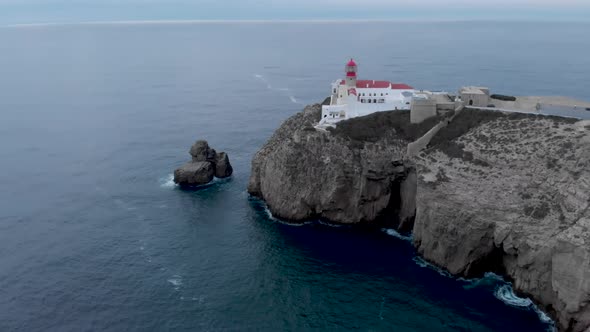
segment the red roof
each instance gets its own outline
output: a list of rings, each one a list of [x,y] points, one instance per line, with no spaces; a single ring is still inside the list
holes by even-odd
[[[410,90],[414,88],[406,84],[400,83],[392,83],[391,85],[391,89],[398,89],[405,90],[407,89]]]
[[[357,66],[357,65],[352,58],[351,59],[347,64],[346,66]]]
[[[347,72],[346,75],[348,77],[355,77],[356,75],[356,73],[354,72]]]
[[[391,86],[391,89],[398,90],[412,89],[414,88],[406,84],[400,83],[392,83],[388,81],[363,80],[357,80],[356,88],[390,88]],[[345,85],[345,80],[341,80],[341,85]]]

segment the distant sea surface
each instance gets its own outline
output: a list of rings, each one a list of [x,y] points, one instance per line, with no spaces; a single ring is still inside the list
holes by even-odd
[[[392,80],[423,89],[456,91],[460,85],[489,85],[493,92],[516,95],[563,95],[590,100],[590,24],[464,22],[460,23],[341,23],[76,25],[0,28],[0,331],[181,330],[204,331],[265,330],[481,331],[544,331],[552,327],[527,299],[515,297],[508,284],[491,275],[479,280],[455,279],[429,266],[417,257],[409,240],[390,231],[369,231],[314,223],[298,227],[278,223],[268,213],[263,203],[249,197],[246,191],[252,157],[281,123],[308,104],[322,101],[329,93],[331,81],[343,76],[343,66],[351,56],[358,62],[360,78]],[[188,148],[198,138],[207,139],[215,149],[228,152],[235,171],[233,178],[196,190],[181,190],[171,182],[172,170],[189,159]]]

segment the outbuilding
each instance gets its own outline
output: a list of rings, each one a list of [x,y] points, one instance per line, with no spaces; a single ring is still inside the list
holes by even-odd
[[[483,87],[468,86],[466,87],[462,87],[459,91],[459,95],[465,106],[488,107],[490,100],[489,92],[489,88]]]

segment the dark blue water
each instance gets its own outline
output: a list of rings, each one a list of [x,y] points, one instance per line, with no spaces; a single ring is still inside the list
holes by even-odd
[[[466,331],[541,331],[549,328],[531,307],[512,307],[493,295],[502,283],[491,278],[476,283],[450,278],[417,264],[411,243],[383,233],[315,225],[297,227],[280,224],[269,218],[262,203],[249,198],[245,190],[252,156],[282,121],[309,103],[320,101],[328,94],[330,81],[340,76],[346,59],[356,57],[362,77],[405,82],[419,88],[452,90],[464,84],[490,85],[496,93],[570,96],[588,100],[590,56],[589,24],[489,23],[241,24],[69,26],[0,29],[0,331],[171,330],[297,330],[326,329]],[[171,171],[189,158],[188,149],[197,138],[206,138],[215,149],[227,151],[235,169],[234,177],[197,191],[183,191],[169,184]]]

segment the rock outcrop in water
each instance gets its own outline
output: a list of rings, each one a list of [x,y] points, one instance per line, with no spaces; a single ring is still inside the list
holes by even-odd
[[[409,124],[409,113],[401,111],[380,113],[341,122],[335,130],[328,132],[317,131],[311,126],[319,120],[320,105],[312,105],[287,120],[254,157],[248,192],[265,200],[273,214],[293,222],[316,218],[347,224],[362,223],[413,231],[415,247],[425,259],[460,276],[477,276],[486,271],[501,273],[511,279],[516,291],[531,298],[556,319],[560,330],[582,331],[590,327],[590,171],[590,123],[561,118],[469,110],[462,111],[450,125],[439,132],[424,151],[412,157],[406,156],[406,146],[426,132],[437,120],[416,126]]]
[[[191,147],[189,153],[193,159],[174,171],[174,182],[180,185],[190,186],[206,184],[213,180],[214,177],[223,178],[229,177],[233,172],[228,156],[225,152],[218,153],[208,145],[207,141],[201,140],[197,140]]]

